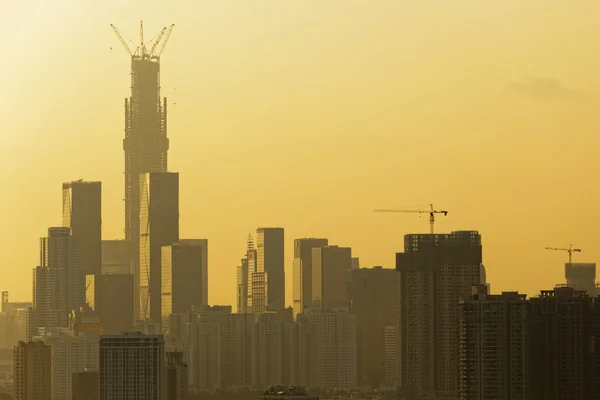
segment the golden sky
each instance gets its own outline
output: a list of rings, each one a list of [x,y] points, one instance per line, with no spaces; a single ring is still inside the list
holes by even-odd
[[[600,2],[569,2],[554,0],[435,0],[218,0],[160,1],[2,0],[0,18],[3,51],[0,67],[0,169],[0,225],[0,288],[23,300],[31,298],[32,270],[38,262],[39,237],[61,222],[61,182],[80,178],[103,181],[103,237],[109,239],[123,237],[124,206],[123,101],[129,94],[129,58],[109,27],[115,23],[125,37],[137,43],[139,21],[143,18],[148,39],[169,23],[177,24],[162,58],[162,94],[169,97],[169,171],[180,172],[181,238],[209,238],[210,278],[209,301],[213,304],[235,304],[235,270],[244,252],[246,235],[260,226],[285,226],[287,302],[291,303],[292,239],[309,236],[328,237],[331,243],[351,247],[363,266],[394,266],[395,252],[403,250],[403,234],[429,231],[427,216],[372,213],[372,208],[423,206],[432,202],[450,213],[437,219],[437,232],[473,228],[482,232],[485,262],[493,291],[518,290],[532,295],[563,280],[566,254],[545,251],[543,247],[575,245],[583,249],[574,261],[597,261],[598,251],[600,120],[595,112],[600,104]]]

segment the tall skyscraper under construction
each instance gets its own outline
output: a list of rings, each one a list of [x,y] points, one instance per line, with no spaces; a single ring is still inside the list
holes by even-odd
[[[125,99],[125,137],[123,141],[123,147],[125,154],[125,238],[132,242],[135,282],[135,289],[139,288],[139,212],[140,208],[139,175],[149,172],[167,172],[167,153],[169,146],[169,141],[167,137],[167,98],[161,99],[160,90],[160,60],[174,26],[162,29],[153,41],[147,44],[144,43],[143,24],[140,22],[140,44],[133,52],[115,27],[111,25],[115,33],[131,57],[131,92],[130,97]],[[134,298],[139,299],[138,292]],[[136,312],[139,307],[136,301]]]

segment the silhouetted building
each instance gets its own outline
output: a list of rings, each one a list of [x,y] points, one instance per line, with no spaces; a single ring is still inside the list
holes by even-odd
[[[139,285],[139,271],[140,231],[140,207],[141,203],[140,188],[140,175],[150,172],[167,172],[167,153],[169,146],[169,140],[167,136],[167,102],[166,97],[161,103],[160,86],[160,58],[149,55],[147,51],[140,51],[131,56],[131,96],[125,100],[125,137],[123,141],[123,149],[125,153],[125,238],[131,242],[133,252],[134,272],[136,279],[136,299],[141,298],[137,292]],[[136,315],[139,315],[140,304],[136,304]]]
[[[245,256],[241,261],[240,265],[238,265],[237,270],[236,280],[237,284],[236,297],[236,307],[237,313],[247,313],[248,311],[248,270],[248,261]]]
[[[294,244],[293,279],[293,302],[294,316],[304,312],[305,307],[312,307],[312,274],[313,270],[312,261],[312,248],[324,247],[328,245],[328,239],[308,238],[302,239],[295,239]]]
[[[498,295],[488,295],[486,285],[475,285],[471,296],[460,301],[459,352],[460,350],[459,380],[460,400],[468,400],[533,399],[532,384],[532,376],[540,372],[532,369],[532,339],[532,327],[533,321],[530,302],[526,299],[526,295],[515,292],[504,292]]]
[[[384,382],[388,385],[395,387],[399,384],[398,374],[397,343],[397,328],[394,324],[390,326],[386,326],[384,332],[384,350],[385,364],[384,368],[385,374]]]
[[[331,245],[323,247],[316,247],[312,249],[312,290],[313,306],[326,311],[342,307],[350,308],[349,284],[350,272],[352,269],[352,261],[351,248],[340,247]]]
[[[134,274],[132,257],[133,251],[131,242],[127,240],[102,240],[102,274]]]
[[[297,365],[298,369],[296,379],[298,385],[326,389],[348,390],[356,387],[356,319],[354,314],[348,313],[346,308],[327,311],[310,310],[297,316],[298,329],[296,342],[298,358]]]
[[[256,350],[256,382],[255,386],[263,388],[277,384],[292,384],[296,363],[296,359],[294,350],[295,342],[295,325],[293,321],[293,309],[289,308],[278,312],[267,312],[262,314],[257,321]]]
[[[182,313],[191,311],[193,305],[204,306],[203,286],[203,277],[208,275],[204,273],[205,266],[203,254],[206,244],[206,240],[182,240],[176,243],[162,247],[161,273],[162,307],[162,321],[168,320],[169,315]]]
[[[14,388],[15,400],[51,400],[51,347],[41,342],[24,342],[20,341],[14,348]]]
[[[187,399],[188,393],[188,373],[187,366],[184,361],[182,352],[167,352],[166,357],[166,366],[165,370],[166,386],[166,400],[183,400]]]
[[[101,231],[101,182],[89,182],[80,180],[76,181],[63,183],[62,188],[63,195],[62,199],[63,211],[62,215],[63,227],[69,227],[71,236],[74,240],[77,253],[77,263],[86,275],[87,299],[90,306],[95,307],[95,293],[96,281],[101,273],[102,262]]]
[[[122,274],[102,274],[98,283],[99,303],[97,309],[102,319],[104,333],[113,335],[132,330],[134,322],[134,278],[132,274]]]
[[[284,228],[257,228],[257,255],[256,272],[267,274],[266,281],[267,286],[266,291],[267,296],[266,307],[267,311],[278,311],[285,308],[285,286],[284,255]]]
[[[475,231],[460,231],[449,234],[413,234],[405,235],[405,251],[396,255],[396,268],[400,275],[399,341],[399,349],[401,385],[413,396],[446,397],[456,397],[458,391],[459,373],[458,375],[459,356],[458,342],[459,300],[471,296],[472,285],[480,283],[480,267],[482,259],[481,236]]]
[[[103,335],[100,339],[99,394],[100,399],[156,400],[163,399],[164,381],[164,344],[162,335],[145,335],[138,332],[127,332],[120,335]]]
[[[380,266],[369,269],[365,268],[352,270],[351,288],[352,302],[351,312],[356,315],[358,336],[357,345],[357,359],[358,379],[360,384],[368,384],[375,388],[379,386],[385,379],[385,326],[396,325],[398,289],[396,280],[397,276],[395,269],[384,269]]]
[[[586,291],[591,296],[596,296],[596,286],[595,282],[596,278],[596,263],[565,263],[565,271],[566,285],[575,289],[576,290]]]
[[[99,391],[98,380],[99,378],[97,370],[84,370],[86,371],[73,373],[72,380],[72,400],[97,400]]]
[[[161,321],[161,248],[179,241],[179,173],[153,172],[140,175],[141,200],[140,209],[140,300],[140,319],[151,318],[155,321]]]

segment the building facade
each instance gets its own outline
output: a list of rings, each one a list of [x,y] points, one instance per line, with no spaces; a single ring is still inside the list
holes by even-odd
[[[16,400],[51,400],[51,347],[41,342],[19,342],[14,348],[14,392]]]
[[[323,247],[316,247],[312,249],[312,305],[326,311],[342,307],[350,308],[350,289],[349,285],[350,273],[352,269],[352,255],[351,248],[340,247],[331,245]]]
[[[267,274],[267,296],[266,309],[269,311],[278,311],[285,308],[285,275],[284,264],[285,260],[284,253],[284,228],[258,228],[256,244],[257,248],[257,255],[256,272],[263,272]]]
[[[305,307],[312,307],[312,249],[328,246],[328,239],[310,238],[294,239],[293,281],[293,302],[294,316],[304,312]]]

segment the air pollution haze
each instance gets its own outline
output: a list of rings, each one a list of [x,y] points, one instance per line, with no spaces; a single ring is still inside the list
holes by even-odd
[[[335,1],[126,1],[35,0],[2,3],[0,33],[4,39],[0,83],[1,178],[0,231],[2,289],[10,288],[11,298],[30,302],[32,269],[38,264],[39,240],[50,226],[61,226],[61,183],[76,180],[102,181],[102,227],[104,240],[124,238],[124,99],[130,95],[130,59],[109,26],[115,24],[126,39],[138,44],[138,22],[143,19],[148,40],[164,26],[177,25],[161,58],[161,92],[168,100],[169,170],[180,173],[180,238],[209,238],[209,304],[236,304],[236,268],[246,251],[246,236],[261,226],[285,226],[286,306],[292,303],[293,238],[320,237],[351,249],[362,265],[395,268],[395,254],[403,250],[405,233],[429,232],[428,215],[372,213],[374,208],[414,208],[433,203],[449,213],[436,219],[436,231],[479,230],[484,242],[483,260],[494,291],[515,290],[532,295],[563,280],[567,254],[545,251],[543,247],[576,245],[584,251],[573,255],[575,262],[593,262],[598,259],[599,186],[597,177],[600,122],[597,117],[600,89],[600,2],[574,3],[554,0],[458,1],[339,0]]]

